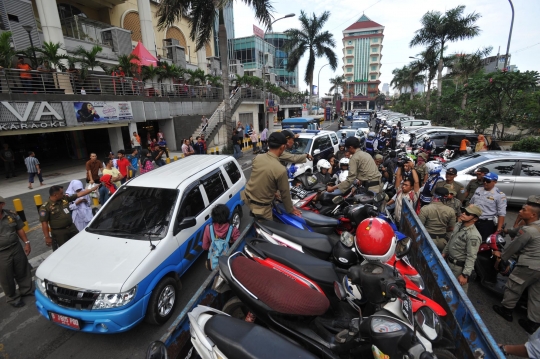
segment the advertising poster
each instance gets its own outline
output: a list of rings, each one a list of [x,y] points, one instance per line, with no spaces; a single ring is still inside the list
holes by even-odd
[[[86,102],[74,102],[74,107],[77,119],[77,122],[92,122],[115,121],[122,121],[133,120],[133,115],[130,102],[117,102],[90,101]]]

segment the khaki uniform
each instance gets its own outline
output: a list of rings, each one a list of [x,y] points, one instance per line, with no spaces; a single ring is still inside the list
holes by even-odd
[[[376,192],[380,192],[382,188],[381,183],[381,178],[382,176],[372,157],[367,153],[357,149],[349,161],[349,174],[345,181],[341,182],[338,187],[341,192],[345,192],[353,183],[356,179],[360,180],[366,189]]]
[[[446,259],[449,266],[456,278],[457,278],[462,274],[468,276],[472,273],[480,244],[482,243],[480,234],[474,225],[466,227],[462,223],[458,223],[452,233],[449,241],[442,253],[446,255]],[[468,283],[462,286],[464,291],[467,292],[468,288]]]
[[[15,212],[3,210],[3,216],[0,220],[0,284],[5,294],[8,303],[17,303],[21,296],[32,294],[32,282],[31,267],[22,247],[19,242],[19,237],[16,232],[23,228],[24,224],[21,219]],[[19,293],[17,293],[15,282],[17,282],[19,289]]]
[[[297,164],[301,163],[305,163],[307,159],[307,154],[300,154],[296,155],[292,154],[289,152],[285,151],[279,158],[280,161],[284,162]]]
[[[427,168],[425,163],[420,164],[422,165],[417,165],[415,168],[419,177],[420,185],[420,187],[422,187],[424,183],[424,179],[426,174],[427,174]]]
[[[461,200],[464,196],[464,190],[465,188],[461,183],[454,181],[452,183],[448,183],[445,181],[441,181],[436,184],[435,188],[440,187],[445,187],[449,189],[453,189],[456,193],[455,197]]]
[[[279,190],[285,210],[290,214],[293,210],[293,206],[290,191],[286,168],[279,162],[279,158],[275,154],[268,152],[268,153],[259,155],[253,160],[251,177],[246,185],[245,190],[241,192],[241,197],[248,205],[251,211],[255,216],[267,219],[272,221],[272,204],[277,190]]]
[[[451,208],[455,212],[456,216],[457,217],[461,215],[461,212],[462,202],[458,199],[454,197],[455,198],[449,199],[447,200],[445,204],[447,206]]]
[[[518,235],[504,250],[501,256],[502,260],[506,261],[515,254],[519,255],[516,267],[509,276],[501,304],[508,309],[514,309],[524,290],[528,288],[528,294],[527,315],[528,319],[536,323],[540,323],[540,219],[528,225],[524,226],[519,230]]]
[[[476,189],[483,186],[483,182],[479,181],[475,178],[471,180],[470,181],[465,188],[465,192],[468,192],[468,194],[466,198],[462,201],[470,201],[470,200],[476,191]]]
[[[439,250],[442,251],[447,243],[446,237],[447,229],[455,227],[456,221],[455,214],[453,210],[441,202],[433,202],[428,205],[422,207],[419,214],[419,218]]]
[[[73,223],[71,214],[69,210],[69,203],[77,199],[78,198],[77,194],[69,196],[65,195],[62,199],[55,202],[49,200],[42,205],[39,210],[40,222],[48,222],[50,227],[53,241],[53,250],[56,250],[54,241],[59,248],[79,232]]]

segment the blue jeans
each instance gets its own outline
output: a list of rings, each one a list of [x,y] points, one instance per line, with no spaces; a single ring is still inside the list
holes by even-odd
[[[240,145],[236,144],[235,144],[233,148],[234,149],[234,153],[233,155],[237,160],[240,156],[241,158],[242,153]]]
[[[102,185],[99,189],[99,203],[103,206],[105,203],[109,198],[110,197],[109,190],[105,185]]]

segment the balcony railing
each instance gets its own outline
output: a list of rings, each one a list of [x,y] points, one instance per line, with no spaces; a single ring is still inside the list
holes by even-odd
[[[105,43],[102,38],[101,31],[112,27],[112,25],[93,20],[75,15],[71,17],[62,19],[61,22],[63,36],[85,41],[108,46],[112,46],[112,43]]]
[[[264,93],[261,89],[251,88],[241,88],[241,98],[245,99],[268,100],[272,100],[277,101],[278,105],[280,103],[280,99],[279,96],[273,94],[267,91],[264,91]]]
[[[74,73],[60,72],[53,72],[47,73],[35,71],[25,71],[13,69],[0,70],[0,93],[50,94],[74,94],[132,96],[157,97],[221,99],[223,89],[210,86],[196,86],[179,83],[163,83],[144,81],[127,77],[116,77],[104,75],[90,75],[84,79],[79,79]]]

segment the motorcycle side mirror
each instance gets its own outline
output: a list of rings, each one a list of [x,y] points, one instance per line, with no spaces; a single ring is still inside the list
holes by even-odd
[[[166,359],[170,358],[168,356],[167,349],[164,343],[160,341],[155,341],[150,344],[150,345],[147,350],[146,357],[146,359]]]
[[[405,237],[397,242],[395,250],[395,254],[397,259],[400,259],[406,256],[410,251],[412,243],[412,241],[410,237]]]
[[[442,328],[439,317],[432,309],[426,306],[419,308],[414,315],[415,324],[418,329],[428,340],[433,341],[437,340],[442,334]]]
[[[337,205],[338,204],[342,203],[344,200],[342,196],[337,196],[332,199],[332,202]]]
[[[340,301],[342,301],[346,299],[346,293],[345,289],[342,284],[336,281],[334,281],[334,291],[337,297]]]
[[[374,202],[378,203],[379,202],[383,202],[385,198],[385,195],[382,193],[377,193],[374,198]]]
[[[319,150],[321,149],[315,149],[313,152],[313,154],[314,156],[319,155],[321,151]]]

